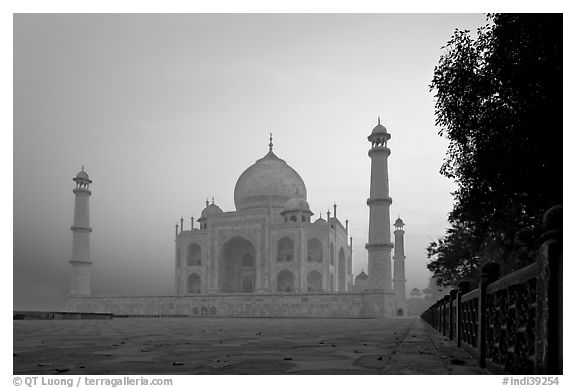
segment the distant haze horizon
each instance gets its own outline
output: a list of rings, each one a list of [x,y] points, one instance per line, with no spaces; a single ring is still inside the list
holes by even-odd
[[[83,165],[93,182],[90,209],[93,295],[174,294],[174,226],[182,216],[187,230],[192,216],[198,218],[207,198],[226,211],[235,211],[233,194],[236,181],[243,171],[268,152],[269,132],[273,133],[275,154],[297,171],[305,183],[314,220],[337,204],[340,221],[348,219],[353,243],[353,274],[367,271],[368,205],[370,175],[369,136],[379,117],[391,136],[389,166],[392,224],[399,215],[405,223],[406,291],[426,288],[431,274],[426,270],[426,245],[445,234],[455,184],[438,173],[448,146],[434,125],[434,102],[429,87],[435,65],[455,28],[473,30],[487,23],[483,14],[14,14],[14,138],[13,309],[61,310],[69,289],[69,264],[72,248],[73,178]]]

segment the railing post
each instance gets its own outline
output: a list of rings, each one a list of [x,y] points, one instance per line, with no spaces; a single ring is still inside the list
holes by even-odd
[[[483,265],[479,288],[478,323],[478,334],[477,338],[478,356],[478,365],[483,368],[486,366],[486,343],[487,323],[486,318],[487,314],[486,297],[486,292],[488,285],[498,279],[500,272],[500,267],[498,263],[494,262],[490,262]]]
[[[439,322],[439,326],[438,330],[443,336],[444,332],[443,330],[444,324],[444,297],[443,297],[439,299],[439,307],[440,305],[439,314],[439,318],[440,318]]]
[[[439,326],[438,322],[439,316],[438,312],[439,306],[438,301],[436,301],[433,305],[433,318],[434,326],[433,324],[434,329],[438,330]]]
[[[449,312],[449,340],[454,340],[455,322],[455,320],[454,307],[457,294],[457,291],[458,290],[454,289],[450,291]]]
[[[440,309],[440,305],[437,300],[437,302],[435,304],[435,329],[438,330],[439,330],[440,326],[440,312],[439,314]]]
[[[462,327],[463,317],[461,303],[462,296],[470,291],[470,282],[465,280],[458,282],[457,296],[457,300],[456,305],[457,303],[456,314],[456,341],[457,347],[461,347],[462,331]]]
[[[450,295],[445,295],[442,299],[442,308],[443,306],[442,313],[442,334],[443,336],[447,336],[446,330],[447,326],[447,318],[446,309],[449,308]]]
[[[563,266],[562,205],[556,205],[545,212],[543,219],[545,231],[541,239],[542,243],[537,261],[539,276],[537,295],[537,319],[536,342],[536,373],[563,374],[563,329],[562,325],[563,313],[563,297],[562,293],[563,281]]]
[[[445,331],[445,310],[446,304],[445,297],[442,297],[442,299],[440,299],[441,309],[440,314],[441,318],[441,322],[440,331],[443,336],[446,334]]]
[[[436,314],[436,327],[435,327],[437,331],[441,331],[441,304],[439,300],[435,303],[436,307],[436,310],[435,308]]]
[[[441,331],[441,324],[442,320],[441,311],[442,307],[441,302],[439,299],[436,303],[436,317],[437,315],[436,322],[436,329],[437,331]]]

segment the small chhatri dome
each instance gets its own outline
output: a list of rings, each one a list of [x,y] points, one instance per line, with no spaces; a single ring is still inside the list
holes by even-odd
[[[316,224],[323,225],[327,224],[327,221],[322,218],[322,213],[320,213],[320,215],[318,219],[313,223]]]
[[[368,279],[368,275],[362,270],[360,274],[357,275],[355,279],[356,281],[361,280],[366,280]]]
[[[386,129],[380,122],[380,117],[378,117],[378,124],[373,128],[372,133],[373,135],[378,134],[387,134],[387,130]]]
[[[270,139],[269,151],[264,157],[258,160],[241,174],[236,184],[234,192],[234,199],[236,210],[242,210],[263,207],[283,207],[288,200],[295,197],[305,199],[307,198],[306,186],[298,173],[283,160],[277,157],[272,150],[272,142]]]
[[[92,183],[92,182],[89,178],[88,174],[85,172],[84,167],[85,166],[82,166],[82,170],[76,174],[76,177],[72,179],[78,183],[81,182],[85,182]]]
[[[399,217],[398,217],[395,222],[394,225],[396,227],[401,227],[405,225],[401,218]]]
[[[279,214],[284,215],[288,215],[288,213],[293,213],[298,212],[312,216],[314,213],[310,209],[310,207],[306,199],[298,197],[294,197],[289,199],[284,205],[285,209]]]
[[[312,224],[322,225],[326,225],[327,223],[327,221],[320,217],[321,218],[319,218]]]
[[[371,133],[368,137],[368,140],[374,144],[372,145],[382,146],[382,145],[386,146],[386,142],[391,138],[391,136],[387,131],[385,127],[380,123],[380,117],[378,117],[378,123],[373,129]]]
[[[81,179],[89,180],[89,178],[88,174],[84,171],[83,170],[77,173],[76,178]]]
[[[216,215],[222,214],[223,212],[221,208],[213,203],[207,206],[201,213],[201,218],[205,218]]]
[[[290,199],[286,202],[284,206],[286,211],[295,210],[299,210],[310,211],[310,207],[306,199],[298,197],[295,197]]]

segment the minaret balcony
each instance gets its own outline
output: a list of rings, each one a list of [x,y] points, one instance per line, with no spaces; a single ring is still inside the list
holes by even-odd
[[[394,248],[394,244],[392,243],[383,242],[381,243],[366,243],[364,247],[368,250],[390,250]]]
[[[91,227],[81,226],[74,225],[69,228],[73,231],[90,232],[92,232],[92,228]]]
[[[87,261],[81,260],[70,260],[69,263],[73,265],[84,266],[91,266],[92,264],[93,263],[89,260],[91,259],[84,259]]]
[[[389,156],[391,152],[390,149],[385,146],[375,146],[368,151],[368,156],[371,157],[374,155],[382,155]]]
[[[81,193],[85,193],[90,195],[91,193],[91,192],[88,188],[80,187],[76,187],[73,191],[74,194]]]
[[[386,204],[391,205],[392,203],[392,198],[390,197],[384,197],[382,198],[368,198],[367,201],[367,205],[370,206],[374,204],[375,205],[384,205]]]

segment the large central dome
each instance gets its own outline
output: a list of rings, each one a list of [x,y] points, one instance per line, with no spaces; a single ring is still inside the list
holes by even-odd
[[[241,174],[236,184],[234,192],[234,198],[236,210],[241,210],[262,207],[267,207],[271,206],[278,207],[283,206],[286,201],[291,198],[307,198],[306,188],[302,179],[296,171],[287,164],[284,160],[280,159],[270,150],[267,155],[258,160]]]

